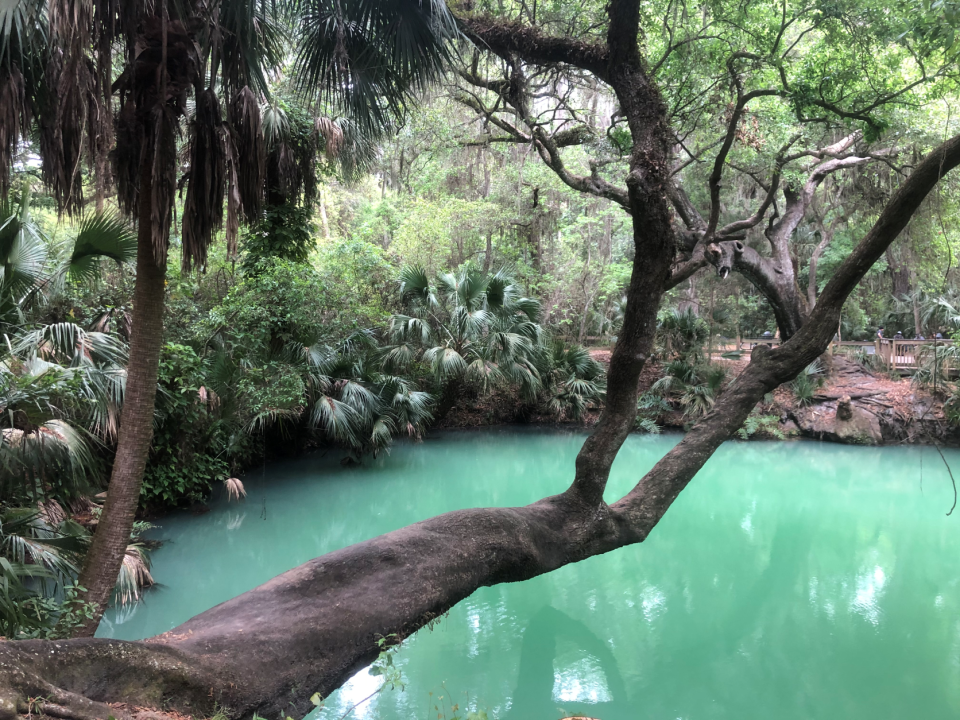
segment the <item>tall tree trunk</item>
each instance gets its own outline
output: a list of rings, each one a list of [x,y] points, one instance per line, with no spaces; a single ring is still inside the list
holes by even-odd
[[[915,323],[914,330],[915,337],[922,334],[921,327],[921,315],[919,299],[920,292],[917,290],[912,295],[912,300],[914,320]],[[913,277],[914,284],[916,287],[916,277],[914,272]]]
[[[910,293],[910,273],[909,264],[898,260],[889,248],[885,254],[892,282],[892,293],[896,298],[901,299]]]
[[[110,599],[129,541],[153,433],[154,408],[160,355],[163,339],[163,319],[165,296],[165,265],[157,266],[152,239],[151,171],[149,159],[141,167],[137,262],[126,387],[116,454],[103,510],[78,583],[87,590],[83,599],[96,605],[94,616],[76,631],[78,636],[92,636]]]

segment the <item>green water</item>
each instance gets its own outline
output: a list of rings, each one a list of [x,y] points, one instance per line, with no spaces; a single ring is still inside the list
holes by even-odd
[[[435,626],[408,640],[396,657],[406,681],[406,691],[385,691],[350,715],[361,720],[424,720],[451,715],[450,704],[485,709],[492,719],[551,720],[579,712],[603,720],[639,719],[934,719],[960,718],[960,514],[944,517],[954,499],[950,481],[935,449],[857,448],[815,443],[731,443],[724,446],[687,489],[647,541],[523,583],[481,589]],[[444,511],[473,506],[523,504],[565,489],[583,434],[504,430],[445,434],[355,469],[341,469],[334,454],[278,463],[244,477],[249,496],[243,505],[216,504],[208,515],[167,517],[154,535],[168,541],[154,556],[154,575],[161,584],[135,609],[106,617],[99,635],[135,639],[159,633],[308,559]],[[677,440],[636,435],[628,440],[614,467],[607,499],[618,497]],[[319,717],[334,720],[378,685],[365,670],[329,699]],[[948,452],[947,459],[960,469],[960,453]]]

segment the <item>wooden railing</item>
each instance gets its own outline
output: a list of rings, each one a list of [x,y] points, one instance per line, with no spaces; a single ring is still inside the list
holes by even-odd
[[[880,358],[885,368],[890,371],[912,372],[918,369],[923,357],[922,347],[930,348],[930,352],[935,352],[935,348],[953,344],[953,340],[937,339],[915,340],[888,338],[877,338],[872,341],[834,341],[831,346],[835,352],[838,348],[850,348],[859,349],[870,355],[875,355]],[[780,344],[780,339],[775,337],[759,337],[755,338],[742,338],[738,346],[736,341],[724,343],[717,347],[717,352],[748,351],[759,345],[767,345],[774,347]]]
[[[953,344],[953,340],[941,339],[913,340],[889,338],[876,338],[871,341],[835,341],[830,345],[833,351],[849,348],[879,357],[885,369],[892,372],[912,373],[918,369],[923,360],[923,352],[935,352],[935,348]],[[739,352],[746,354],[759,345],[778,346],[781,342],[779,337],[761,337],[735,339],[723,338],[710,344],[710,353],[714,358],[726,353]],[[586,339],[600,341],[603,336]],[[929,351],[921,351],[923,347],[929,348]],[[611,351],[614,345],[610,343]]]
[[[952,340],[939,339],[927,340],[883,339],[877,338],[876,343],[876,352],[882,359],[888,370],[895,370],[914,371],[918,369],[924,352],[921,348],[929,348],[928,352],[935,352],[937,347],[954,344]]]

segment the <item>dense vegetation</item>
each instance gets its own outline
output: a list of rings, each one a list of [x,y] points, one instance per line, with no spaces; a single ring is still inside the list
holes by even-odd
[[[397,437],[417,439],[461,408],[509,397],[518,420],[534,417],[581,423],[605,401],[606,377],[585,346],[610,346],[621,333],[628,311],[628,289],[650,258],[637,255],[637,210],[622,179],[639,163],[637,129],[607,75],[576,55],[543,59],[540,35],[603,43],[607,11],[600,3],[452,7],[460,26],[442,5],[397,6],[414,28],[392,22],[390,4],[294,2],[277,15],[265,4],[223,1],[211,21],[204,2],[141,12],[97,11],[92,35],[54,3],[21,2],[0,21],[0,333],[0,633],[7,636],[64,635],[99,618],[102,601],[87,605],[77,581],[101,508],[93,502],[113,473],[143,511],[158,511],[204,501],[216,492],[243,493],[234,476],[265,458],[321,445],[339,447],[355,462],[387,450]],[[770,333],[789,339],[803,328],[824,291],[920,160],[956,129],[956,46],[952,6],[845,2],[788,9],[787,3],[669,2],[639,5],[643,63],[661,95],[672,148],[665,192],[675,215],[676,253],[656,303],[658,333],[652,353],[663,374],[636,402],[635,428],[656,432],[658,415],[679,408],[690,423],[709,415],[729,381],[711,350],[728,340]],[[954,333],[957,323],[960,185],[947,175],[844,300],[835,334],[845,339]],[[117,599],[134,600],[150,579],[148,556],[129,512]],[[128,376],[134,381],[146,467],[118,449]],[[197,41],[199,70],[167,60],[168,32]],[[791,385],[800,403],[811,394],[820,369],[813,364]],[[951,348],[930,359],[936,381],[955,393],[942,368]],[[770,424],[756,414],[737,426],[743,438]],[[531,27],[530,47],[510,35],[519,23]],[[957,394],[946,402],[950,418],[960,419]],[[151,44],[157,57],[135,54],[136,42]],[[82,96],[51,93],[78,84]]]

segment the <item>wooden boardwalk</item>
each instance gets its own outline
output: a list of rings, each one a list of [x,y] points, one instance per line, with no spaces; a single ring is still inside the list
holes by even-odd
[[[926,354],[934,352],[937,347],[951,346],[955,343],[951,340],[945,339],[911,340],[887,338],[877,338],[872,341],[834,341],[831,345],[832,352],[843,351],[847,348],[880,358],[883,366],[888,372],[897,372],[903,375],[911,375],[918,369]],[[716,356],[732,352],[741,352],[748,355],[751,350],[759,345],[777,346],[781,343],[779,337],[765,337],[743,338],[738,341],[725,338],[710,347],[711,356]],[[610,339],[603,336],[591,337],[585,339],[597,343],[592,350],[602,349],[612,352],[615,343],[610,343]],[[948,368],[949,373],[957,374],[960,368]]]
[[[834,341],[830,347],[835,351],[840,348],[851,348],[879,357],[887,370],[904,374],[912,374],[919,368],[924,353],[933,353],[937,347],[953,345],[953,341],[944,339],[913,340],[886,338],[877,338],[873,341]],[[743,338],[738,346],[741,351],[748,351],[760,344],[764,344],[774,347],[780,344],[780,339],[773,337],[761,337],[757,338]],[[738,348],[735,341],[733,345],[727,344],[722,351],[729,351]]]

